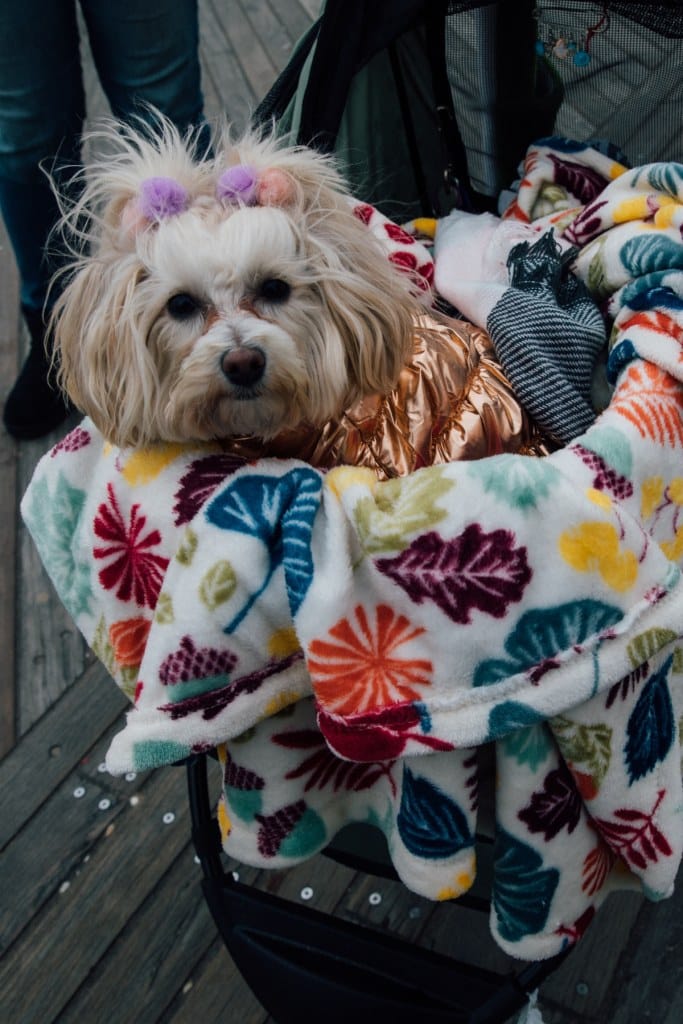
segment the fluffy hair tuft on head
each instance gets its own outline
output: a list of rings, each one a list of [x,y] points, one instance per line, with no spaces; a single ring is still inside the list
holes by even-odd
[[[123,445],[250,436],[267,440],[292,427],[320,427],[364,396],[392,389],[412,347],[416,319],[424,308],[413,281],[390,262],[380,242],[354,213],[355,202],[330,157],[252,131],[235,140],[227,124],[217,128],[211,152],[202,151],[197,131],[184,138],[160,115],[154,133],[111,123],[94,137],[117,151],[90,166],[79,200],[64,214],[63,227],[74,243],[68,283],[56,302],[52,320],[62,383],[72,400],[114,444]]]

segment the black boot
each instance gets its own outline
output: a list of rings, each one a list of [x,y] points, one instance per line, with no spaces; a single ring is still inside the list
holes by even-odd
[[[6,402],[3,414],[3,420],[8,433],[18,440],[36,439],[45,435],[61,424],[74,409],[61,392],[56,382],[55,368],[50,366],[50,355],[45,346],[45,325],[41,314],[36,311],[25,309],[23,311],[31,339],[30,351]]]

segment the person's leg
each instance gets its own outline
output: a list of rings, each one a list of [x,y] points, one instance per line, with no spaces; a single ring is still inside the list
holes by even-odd
[[[197,0],[146,0],[142,3],[131,0],[80,0],[88,31],[93,56],[101,82],[115,116],[127,121],[136,115],[148,119],[145,104],[151,104],[168,117],[183,133],[189,126],[202,124],[203,111],[198,50]]]
[[[48,381],[48,360],[45,353],[42,310],[47,297],[50,278],[59,261],[46,259],[45,245],[60,213],[44,169],[52,171],[63,184],[79,162],[79,138],[84,112],[77,28],[73,0],[23,0],[19,3],[0,4],[0,208],[19,269],[21,304],[32,338],[31,353],[7,401],[3,415],[7,429],[17,437],[39,437],[64,419],[67,410],[58,392]]]

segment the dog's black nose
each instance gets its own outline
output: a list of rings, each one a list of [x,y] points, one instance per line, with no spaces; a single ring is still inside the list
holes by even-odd
[[[263,376],[266,364],[265,353],[258,347],[238,347],[224,353],[221,360],[222,371],[231,383],[237,386],[250,387],[256,384]]]

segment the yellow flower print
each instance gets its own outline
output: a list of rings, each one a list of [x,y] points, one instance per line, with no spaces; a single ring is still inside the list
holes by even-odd
[[[443,901],[457,898],[470,889],[474,881],[476,865],[475,857],[472,852],[469,856],[469,864],[458,872],[453,880],[452,884],[443,888],[437,893],[436,898],[439,901]]]
[[[660,546],[666,557],[671,561],[679,564],[683,558],[683,526],[679,526],[676,531],[674,539],[670,541],[661,541]]]
[[[587,522],[572,530],[565,531],[561,536],[558,545],[562,556],[572,567],[582,572],[598,572],[607,585],[619,592],[627,591],[636,580],[638,571],[638,562],[634,553],[630,551],[619,552],[619,535],[612,524],[600,522]]]
[[[232,830],[232,824],[228,814],[224,797],[221,795],[217,808],[217,816],[221,837],[223,843],[227,840]]]
[[[182,454],[197,448],[197,444],[163,443],[136,450],[126,459],[122,469],[122,475],[129,485],[133,486],[147,483],[156,478],[166,467]]]
[[[299,650],[301,646],[299,642],[295,631],[293,627],[285,627],[273,633],[268,642],[268,653],[271,658],[284,658],[294,653]]]
[[[612,499],[603,491],[591,488],[587,492],[588,499],[594,504],[601,508],[608,510],[612,509]]]
[[[373,491],[377,483],[376,475],[372,470],[363,467],[341,466],[330,471],[326,478],[326,484],[335,496],[340,499],[346,490],[355,485],[366,487]]]
[[[664,491],[664,482],[661,476],[647,478],[643,481],[641,493],[641,516],[644,520],[650,517],[661,502]]]
[[[683,478],[674,478],[669,485],[668,491],[670,499],[677,505],[683,505]]]

